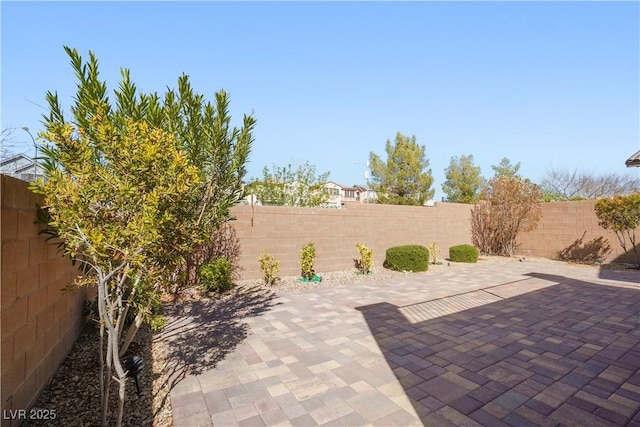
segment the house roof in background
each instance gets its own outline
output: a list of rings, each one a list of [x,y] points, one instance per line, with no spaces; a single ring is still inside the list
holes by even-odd
[[[625,163],[627,167],[640,167],[640,151],[637,151],[636,153],[632,155],[629,159],[627,159]]]

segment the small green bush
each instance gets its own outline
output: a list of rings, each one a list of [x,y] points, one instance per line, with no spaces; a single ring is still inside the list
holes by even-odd
[[[454,262],[476,263],[478,259],[479,253],[478,249],[471,245],[465,244],[460,245],[449,247],[449,259]]]
[[[372,250],[365,245],[361,243],[357,243],[356,246],[359,253],[360,257],[353,260],[358,271],[363,274],[367,274],[371,271],[373,264],[373,254]]]
[[[304,279],[311,280],[313,279],[315,271],[314,270],[314,265],[316,254],[315,244],[313,242],[309,242],[303,246],[300,255],[300,259],[301,275]]]
[[[200,277],[200,280],[206,290],[211,291],[225,292],[233,288],[232,267],[230,261],[225,258],[221,257],[207,263],[201,266],[198,272]]]
[[[263,282],[267,285],[274,285],[278,279],[277,274],[280,272],[279,267],[279,261],[269,254],[263,249],[261,252],[261,256],[258,259],[263,276]]]
[[[398,271],[411,271],[416,272],[428,270],[429,255],[428,250],[426,247],[419,245],[404,245],[387,249],[384,265],[387,268]]]

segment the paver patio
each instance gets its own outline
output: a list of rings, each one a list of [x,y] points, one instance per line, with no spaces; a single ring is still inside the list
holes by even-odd
[[[389,281],[304,291],[276,296],[260,290],[248,291],[231,300],[220,302],[194,302],[170,313],[166,337],[170,345],[169,365],[175,368],[171,402],[175,426],[354,426],[465,425],[640,426],[640,274],[636,271],[619,272],[558,264],[512,262],[471,266]]]

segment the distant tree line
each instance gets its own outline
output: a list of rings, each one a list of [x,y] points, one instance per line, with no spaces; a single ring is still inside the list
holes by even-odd
[[[434,196],[433,177],[425,146],[418,144],[415,135],[410,137],[398,132],[393,141],[387,140],[385,145],[386,159],[372,151],[369,156],[371,175],[368,186],[377,193],[376,203],[407,205],[423,205]],[[314,166],[307,162],[295,170],[289,165],[285,167],[273,166],[271,170],[264,168],[262,179],[255,179],[250,182],[248,191],[256,195],[263,204],[294,206],[321,206],[327,202],[329,197],[322,189],[330,173],[316,174]],[[550,169],[540,183],[527,182],[538,187],[541,201],[556,201],[594,199],[634,193],[640,191],[640,179],[615,173],[599,174],[565,170]],[[489,178],[483,177],[481,168],[475,164],[473,154],[452,157],[449,165],[445,170],[445,181],[441,186],[447,202],[474,204],[481,199],[490,182],[503,178],[525,180],[520,174],[521,162],[513,163],[506,156],[496,165],[490,165],[494,175]]]

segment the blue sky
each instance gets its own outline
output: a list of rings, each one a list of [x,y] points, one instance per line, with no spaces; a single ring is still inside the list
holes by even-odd
[[[189,74],[195,89],[211,98],[221,87],[230,93],[233,119],[239,126],[243,114],[253,112],[258,121],[247,177],[259,177],[263,166],[311,163],[321,172],[330,171],[330,179],[342,184],[364,183],[364,164],[371,150],[384,156],[384,143],[398,132],[416,136],[418,143],[425,146],[435,180],[436,200],[443,196],[444,171],[453,156],[472,154],[486,177],[504,156],[521,164],[521,175],[539,182],[550,168],[605,173],[616,172],[638,176],[639,169],[625,169],[623,161],[640,148],[640,2],[102,2],[1,2],[2,128],[15,127],[20,151],[32,152],[29,136],[20,127],[39,132],[46,90],[57,91],[64,104],[69,105],[76,85],[63,45],[77,48],[84,56],[92,49],[100,61],[102,79],[112,88],[118,84],[120,67],[127,68],[141,91],[163,91],[167,86],[174,87],[179,74]]]

